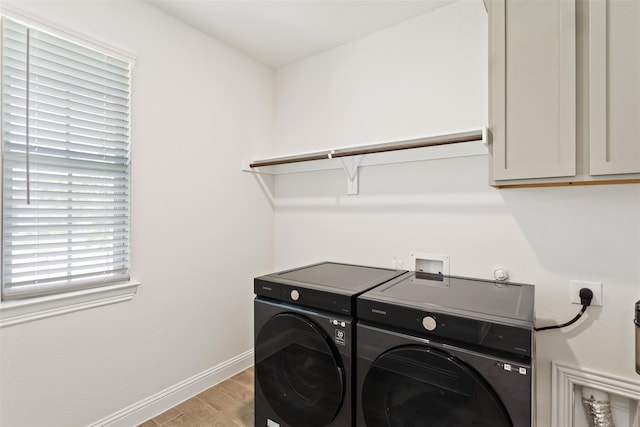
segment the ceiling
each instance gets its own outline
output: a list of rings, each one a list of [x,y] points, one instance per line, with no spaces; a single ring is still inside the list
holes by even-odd
[[[226,44],[271,67],[278,68],[378,31],[452,3],[457,0],[146,0],[151,4]]]

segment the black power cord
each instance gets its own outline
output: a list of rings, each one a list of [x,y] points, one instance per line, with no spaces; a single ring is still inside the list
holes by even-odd
[[[584,313],[589,305],[590,305],[593,298],[593,293],[591,289],[587,288],[581,288],[579,294],[581,301],[582,307],[580,311],[574,318],[567,322],[563,324],[559,325],[548,326],[539,328],[534,328],[535,331],[540,331],[552,329],[557,329],[565,327],[571,325],[577,321]]]

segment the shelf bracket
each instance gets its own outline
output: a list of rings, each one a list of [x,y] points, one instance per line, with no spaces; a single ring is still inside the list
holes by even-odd
[[[344,170],[347,176],[347,194],[352,195],[358,194],[358,168],[362,159],[363,155],[359,155],[355,156],[346,157],[340,157],[342,164]],[[329,156],[331,157],[332,152]]]

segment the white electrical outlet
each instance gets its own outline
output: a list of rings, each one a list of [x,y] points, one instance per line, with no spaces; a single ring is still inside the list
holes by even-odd
[[[570,280],[570,302],[574,304],[581,304],[579,293],[581,288],[589,288],[593,293],[593,298],[591,302],[591,306],[602,306],[603,299],[602,296],[602,282],[595,282],[575,280]]]

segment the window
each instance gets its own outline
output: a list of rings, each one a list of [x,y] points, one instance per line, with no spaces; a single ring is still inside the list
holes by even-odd
[[[2,196],[2,300],[16,299],[95,287],[127,281],[129,277],[130,177],[130,63],[3,17],[2,24],[2,160],[3,179]]]

